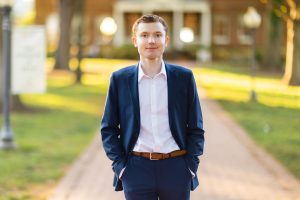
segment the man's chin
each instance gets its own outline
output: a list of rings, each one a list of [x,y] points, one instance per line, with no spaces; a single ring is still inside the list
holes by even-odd
[[[158,60],[159,58],[159,61],[162,57],[162,55],[147,55],[146,58],[150,60]]]
[[[161,58],[159,57],[148,57],[146,58],[150,61],[154,61],[161,60]]]

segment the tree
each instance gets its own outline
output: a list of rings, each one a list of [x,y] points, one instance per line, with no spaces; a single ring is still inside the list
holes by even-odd
[[[286,21],[287,29],[287,41],[286,54],[285,73],[283,78],[284,82],[290,85],[300,85],[300,30],[300,21],[299,23],[300,15],[300,0],[286,0],[287,12],[282,15]]]
[[[0,82],[1,80],[0,85],[0,112],[2,109],[2,103],[3,105],[2,101],[3,89],[4,84],[2,83],[3,81],[2,82],[3,78],[2,78],[4,71],[3,73],[2,57],[2,30],[0,30]],[[0,23],[2,26],[2,15],[0,15]]]
[[[283,78],[284,82],[290,85],[300,85],[300,20],[300,0],[271,0],[274,7],[274,11],[286,22],[287,35],[286,42],[286,53],[285,70]]]
[[[84,23],[84,0],[77,0],[76,3],[75,12],[75,16],[74,16],[76,20],[77,37],[76,38],[78,51],[77,54],[78,65],[76,69],[76,83],[81,83],[82,73],[81,66],[81,62],[83,55],[83,49],[82,38]]]
[[[60,30],[60,34],[58,46],[55,55],[55,64],[54,68],[57,69],[62,69],[69,70],[70,49],[70,36],[71,24],[74,12],[75,6],[75,4],[73,0],[60,0],[59,2],[59,6]]]

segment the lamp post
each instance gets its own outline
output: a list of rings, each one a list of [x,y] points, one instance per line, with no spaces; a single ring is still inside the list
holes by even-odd
[[[2,54],[3,76],[3,83],[4,87],[3,92],[3,126],[1,130],[0,147],[2,149],[12,149],[16,147],[14,142],[13,135],[10,125],[10,98],[11,66],[11,19],[10,17],[12,6],[14,2],[13,0],[0,0],[0,4],[2,15]]]
[[[99,48],[101,53],[104,57],[108,55],[107,53],[112,51],[113,47],[112,45],[112,41],[116,32],[118,28],[116,22],[113,18],[109,17],[105,17],[101,22],[99,26],[100,34],[100,38],[101,36]]]
[[[256,48],[256,29],[260,26],[261,22],[261,17],[254,7],[248,7],[248,9],[246,13],[244,14],[243,18],[245,26],[250,29],[252,42],[252,50],[250,63],[251,75],[251,83],[250,100],[253,101],[257,101],[257,97],[255,89],[255,85],[256,67],[256,60],[255,56]]]

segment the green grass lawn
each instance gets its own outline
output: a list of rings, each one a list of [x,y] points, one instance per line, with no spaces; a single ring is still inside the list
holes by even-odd
[[[230,65],[223,63],[215,63],[211,65],[193,69],[198,83],[200,87],[204,87],[209,97],[217,100],[223,107],[227,111],[245,128],[250,135],[259,145],[263,147],[277,159],[293,174],[300,180],[300,125],[299,121],[300,111],[300,86],[288,86],[283,84],[279,74],[258,73],[255,83],[255,89],[257,93],[258,102],[249,102],[249,94],[251,86],[251,80],[249,77],[247,67]]]
[[[17,199],[44,199],[51,190],[57,181],[64,173],[74,160],[87,146],[96,135],[99,128],[100,119],[105,99],[105,94],[106,90],[105,86],[99,87],[99,85],[91,86],[69,85],[73,80],[72,76],[66,74],[50,76],[49,81],[49,87],[47,93],[42,95],[22,95],[22,101],[33,111],[21,113],[12,112],[12,128],[15,135],[15,139],[18,149],[11,151],[0,151],[0,200]]]

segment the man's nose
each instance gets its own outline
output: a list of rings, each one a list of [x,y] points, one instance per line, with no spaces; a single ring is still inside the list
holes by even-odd
[[[155,43],[155,38],[153,36],[149,36],[148,39],[148,43]]]

